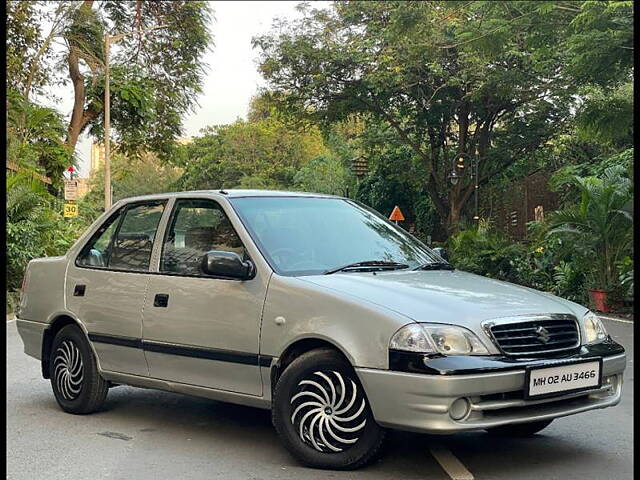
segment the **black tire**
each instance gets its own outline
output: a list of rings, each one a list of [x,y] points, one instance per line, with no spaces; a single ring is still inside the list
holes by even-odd
[[[94,356],[84,334],[77,325],[67,325],[58,332],[53,340],[49,363],[51,383],[55,398],[62,409],[66,412],[74,414],[87,414],[98,410],[104,402],[108,391],[108,383],[99,374]]]
[[[511,425],[507,425],[486,429],[488,433],[498,436],[521,437],[527,437],[532,436],[539,432],[551,424],[553,420],[545,420],[541,421],[515,424]]]
[[[290,453],[305,465],[315,468],[342,470],[358,469],[374,461],[382,451],[387,431],[376,423],[369,406],[364,390],[350,364],[337,352],[328,348],[309,351],[297,358],[287,367],[278,380],[273,394],[272,411],[272,421],[279,436]],[[306,380],[317,384],[300,384]]]

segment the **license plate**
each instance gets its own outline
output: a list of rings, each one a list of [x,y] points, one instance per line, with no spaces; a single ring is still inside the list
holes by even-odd
[[[600,388],[601,384],[602,358],[577,362],[559,364],[551,367],[527,367],[525,377],[526,381],[525,394],[525,399],[535,399],[577,392],[585,390]]]

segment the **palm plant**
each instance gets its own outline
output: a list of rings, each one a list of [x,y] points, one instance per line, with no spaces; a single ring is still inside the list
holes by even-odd
[[[54,212],[50,209],[53,198],[46,190],[43,184],[28,172],[22,172],[18,174],[8,176],[6,181],[7,193],[6,209],[7,221],[6,233],[7,237],[7,286],[11,289],[15,289],[20,283],[24,269],[30,259],[45,255],[50,244],[55,220]]]
[[[565,235],[574,241],[577,249],[584,250],[593,260],[593,267],[590,282],[592,288],[610,291],[619,286],[619,281],[616,264],[631,249],[633,224],[632,209],[633,188],[624,166],[617,165],[606,169],[601,178],[573,176],[570,181],[580,191],[580,203],[556,212],[550,217],[550,229],[546,235]]]

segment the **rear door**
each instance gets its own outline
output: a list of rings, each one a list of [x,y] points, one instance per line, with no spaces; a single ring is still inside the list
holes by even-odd
[[[141,346],[142,332],[142,309],[149,280],[149,270],[153,245],[157,229],[165,207],[166,199],[127,204],[107,219],[83,247],[75,260],[70,261],[67,273],[66,290],[67,308],[83,322],[87,329],[100,363],[100,367],[104,370],[144,376],[148,376],[148,366]]]
[[[198,198],[194,199],[178,198],[175,202],[167,224],[157,273],[151,276],[143,313],[144,327],[143,343],[151,377],[188,384],[253,395],[262,395],[262,385],[260,371],[259,340],[261,313],[270,272],[258,267],[255,278],[246,281],[212,277],[203,273],[200,265],[203,256],[210,250],[231,251],[249,259],[244,244],[222,206],[212,199]]]

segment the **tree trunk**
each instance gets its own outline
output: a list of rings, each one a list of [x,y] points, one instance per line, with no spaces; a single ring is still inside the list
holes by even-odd
[[[85,91],[84,77],[80,72],[78,48],[75,41],[69,40],[70,49],[68,59],[68,65],[69,73],[74,89],[74,104],[68,130],[66,143],[72,155],[73,154],[80,134],[90,119],[90,116],[85,114],[86,90]],[[78,13],[92,8],[93,0],[85,0],[79,9]]]
[[[446,226],[449,237],[450,236],[457,234],[460,230],[461,213],[463,205],[462,199],[456,195],[450,199],[449,206],[449,212],[447,218],[447,224]]]

